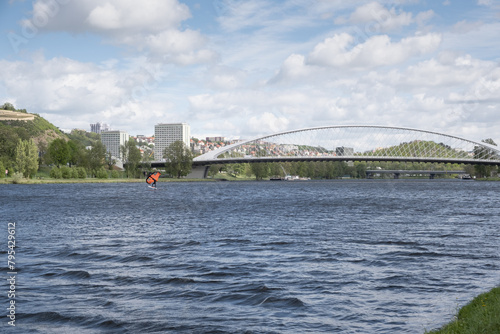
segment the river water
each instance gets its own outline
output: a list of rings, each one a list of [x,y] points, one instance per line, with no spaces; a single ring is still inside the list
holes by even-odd
[[[457,309],[475,296],[500,284],[500,211],[499,204],[500,182],[448,181],[365,180],[321,182],[188,182],[159,183],[159,191],[151,190],[144,184],[0,185],[2,227],[0,233],[2,261],[7,262],[7,223],[16,223],[16,326],[13,332],[33,333],[419,333],[438,327],[451,320]],[[9,327],[7,291],[9,283],[4,280],[2,299],[3,310],[1,329]],[[9,271],[4,263],[2,277]]]

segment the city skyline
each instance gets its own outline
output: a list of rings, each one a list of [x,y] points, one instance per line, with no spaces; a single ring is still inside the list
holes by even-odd
[[[444,0],[435,2],[390,0],[344,2],[311,0],[258,0],[250,2],[231,0],[200,1],[196,0],[150,0],[144,3],[111,0],[104,3],[97,1],[38,0],[31,2],[13,0],[0,4],[0,46],[3,51],[0,61],[0,100],[39,114],[63,129],[88,128],[88,119],[101,121],[129,133],[150,134],[153,126],[160,122],[189,122],[193,137],[222,136],[237,138],[251,138],[283,131],[327,125],[378,125],[399,126],[447,133],[479,141],[488,137],[500,143],[500,62],[500,46],[496,41],[500,31],[500,0]]]

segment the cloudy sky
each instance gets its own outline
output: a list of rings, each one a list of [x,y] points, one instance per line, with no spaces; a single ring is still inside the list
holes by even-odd
[[[90,130],[90,123],[102,121],[131,134],[152,135],[156,123],[185,122],[190,123],[192,135],[200,137],[217,135],[236,138],[247,138],[288,130],[327,125],[391,125],[443,132],[476,140],[491,138],[500,143],[500,0],[381,0],[377,1],[305,0],[85,0],[8,0],[0,3],[0,103],[11,102],[17,107],[40,114],[62,129],[80,128]]]

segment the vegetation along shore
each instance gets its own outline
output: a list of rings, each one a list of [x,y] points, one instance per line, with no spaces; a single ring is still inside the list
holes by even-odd
[[[496,287],[488,292],[481,294],[473,299],[471,302],[461,308],[457,313],[452,321],[441,328],[430,332],[426,331],[427,334],[496,334],[500,333],[500,287]]]

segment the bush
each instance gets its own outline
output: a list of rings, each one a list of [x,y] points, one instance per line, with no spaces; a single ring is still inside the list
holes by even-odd
[[[78,169],[75,167],[71,168],[72,173],[71,176],[71,177],[76,179],[76,177],[77,179],[79,175],[78,174]]]
[[[117,179],[115,178],[119,178],[119,173],[115,170],[114,169],[111,173],[111,177]]]
[[[53,178],[58,179],[62,178],[62,174],[61,170],[57,167],[53,167],[50,172],[50,177]]]
[[[106,179],[108,178],[108,174],[106,170],[105,170],[103,166],[102,168],[97,171],[96,176],[97,178],[102,179]]]
[[[67,179],[71,178],[72,176],[72,171],[70,167],[66,166],[62,166],[60,169],[62,176],[62,178]]]
[[[0,178],[4,178],[5,176],[5,168],[2,162],[0,160]]]
[[[13,174],[12,178],[12,182],[15,184],[23,183],[22,182],[23,179],[24,181],[24,177],[22,173],[18,172],[17,172]]]
[[[79,167],[77,168],[78,172],[78,178],[83,179],[85,179],[87,177],[87,173],[84,167]]]

